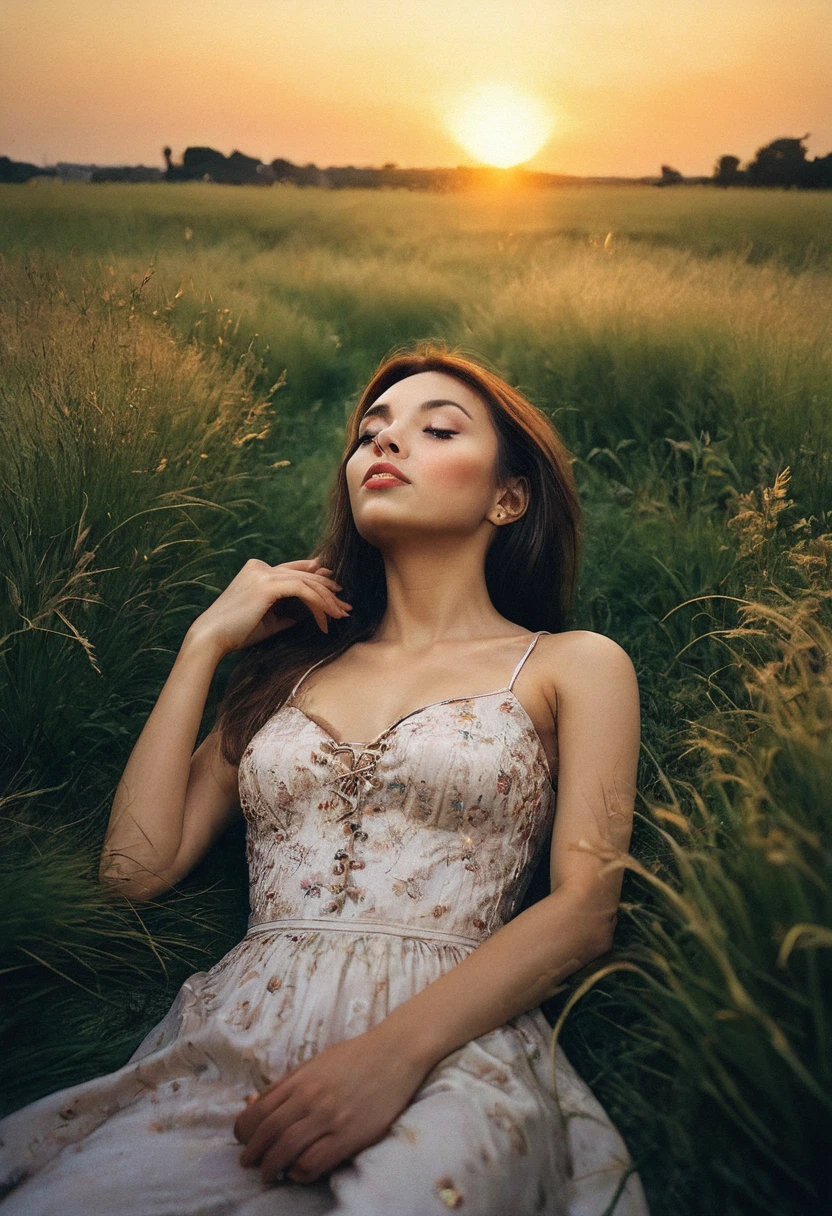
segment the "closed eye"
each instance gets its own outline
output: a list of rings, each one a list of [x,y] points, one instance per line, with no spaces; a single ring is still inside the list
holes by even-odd
[[[454,430],[431,427],[424,428],[426,433],[429,433],[440,439],[446,439],[458,433]],[[374,438],[373,434],[366,432],[357,439],[357,447]]]

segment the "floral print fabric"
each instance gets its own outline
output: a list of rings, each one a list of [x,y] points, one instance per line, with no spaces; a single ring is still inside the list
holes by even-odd
[[[0,1121],[0,1216],[132,1216],[206,1216],[327,1213],[340,1216],[427,1216],[457,1208],[474,1216],[544,1213],[550,1216],[601,1216],[631,1164],[623,1139],[557,1044],[552,1077],[551,1026],[537,1008],[455,1050],[435,1066],[385,1137],[313,1184],[261,1182],[258,1169],[242,1167],[232,1126],[247,1093],[265,1086],[330,1044],[358,1035],[452,967],[516,913],[553,822],[556,798],[542,744],[527,713],[510,689],[435,704],[409,715],[370,744],[340,744],[295,705],[284,704],[249,742],[239,768],[240,803],[245,817],[251,910],[247,935],[211,968],[185,980],[171,1007],[119,1070],[43,1097]],[[614,1216],[648,1216],[637,1173],[628,1173]]]

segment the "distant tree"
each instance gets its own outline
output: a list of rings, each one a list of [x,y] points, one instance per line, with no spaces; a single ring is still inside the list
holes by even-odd
[[[319,185],[320,170],[314,162],[307,162],[304,166],[300,168],[297,179],[298,184],[304,186],[315,186]]]
[[[824,189],[832,188],[832,152],[823,157],[816,157],[811,161],[807,161],[804,170],[804,178],[803,183],[807,188]]]
[[[270,166],[276,183],[296,182],[299,171],[298,166],[292,162],[283,158],[274,158]]]
[[[235,149],[225,161],[216,180],[231,184],[264,184],[263,179],[257,170],[263,163],[257,158],[249,156]]]
[[[182,166],[183,176],[187,179],[217,181],[221,176],[226,160],[225,156],[219,151],[207,146],[190,146],[185,149],[182,160]]]
[[[204,146],[190,146],[186,148],[180,166],[171,161],[171,149],[166,146],[163,151],[166,162],[165,179],[169,181],[198,180],[229,184],[249,184],[268,185],[272,179],[270,171],[266,176],[262,171],[265,167],[258,158],[248,156],[235,149],[228,158],[218,150]]]
[[[4,155],[0,159],[0,181],[7,183],[24,183],[33,177],[42,176],[57,176],[57,168],[42,168],[27,162],[17,162]]]
[[[746,180],[746,173],[739,168],[741,159],[732,155],[723,155],[716,163],[712,180],[717,185],[724,187],[740,184]]]
[[[746,174],[751,185],[782,187],[786,189],[803,184],[805,172],[807,151],[805,140],[809,138],[808,133],[801,138],[789,137],[781,137],[758,149],[755,158],[747,167]]]
[[[194,165],[200,165],[213,163],[219,165],[225,162],[225,155],[218,150],[207,146],[188,146],[183,154],[182,163],[187,167]]]
[[[683,181],[683,176],[681,172],[674,168],[668,165],[661,165],[661,179],[657,184],[663,186],[678,184]]]

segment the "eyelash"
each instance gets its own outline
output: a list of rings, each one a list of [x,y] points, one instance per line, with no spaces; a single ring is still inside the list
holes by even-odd
[[[447,438],[458,433],[452,430],[444,429],[440,428],[428,427],[425,431],[443,439]],[[370,433],[366,432],[357,439],[357,445],[360,446],[373,437]]]

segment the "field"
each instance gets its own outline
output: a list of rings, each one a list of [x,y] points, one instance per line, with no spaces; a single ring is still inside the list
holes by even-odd
[[[308,555],[315,543],[348,411],[381,358],[420,337],[439,337],[488,362],[553,419],[573,453],[588,538],[573,625],[612,635],[634,659],[641,689],[643,742],[636,821],[615,950],[568,981],[545,1008],[562,1045],[621,1127],[657,1216],[820,1213],[830,1192],[827,1154],[832,1118],[832,664],[832,198],[821,193],[634,187],[459,195],[175,185],[60,185],[0,186],[0,411],[0,573],[0,749],[3,851],[0,862],[1,1114],[63,1086],[119,1067],[194,970],[208,968],[245,933],[247,899],[242,834],[234,828],[175,893],[133,908],[106,897],[95,876],[114,788],[189,624],[252,555],[273,563]],[[203,730],[233,660],[219,671]]]

